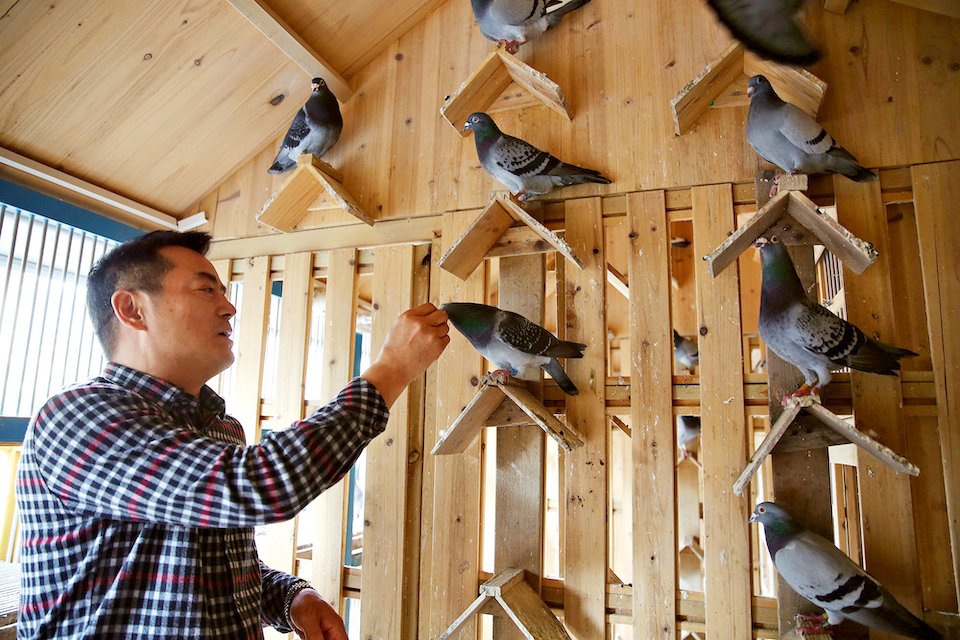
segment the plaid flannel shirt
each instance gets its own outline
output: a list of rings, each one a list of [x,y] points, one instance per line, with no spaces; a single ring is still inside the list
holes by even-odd
[[[18,638],[262,638],[262,624],[291,631],[282,609],[287,590],[303,581],[260,564],[254,544],[254,526],[288,520],[347,472],[368,442],[384,430],[389,411],[375,386],[360,378],[352,380],[334,401],[288,429],[267,433],[257,446],[245,446],[241,424],[224,413],[224,401],[207,386],[197,398],[164,381],[111,362],[100,377],[69,388],[49,399],[31,423],[25,440],[17,478],[17,502],[22,523],[22,570]]]

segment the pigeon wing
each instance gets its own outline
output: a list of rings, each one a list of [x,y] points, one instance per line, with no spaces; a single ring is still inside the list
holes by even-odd
[[[545,9],[542,5],[542,0],[492,0],[487,11],[488,16],[502,23],[516,26],[522,24],[535,16],[539,16]]]
[[[286,134],[282,143],[282,147],[290,148],[294,148],[298,147],[305,137],[309,134],[310,130],[306,115],[305,109],[301,108],[297,113]]]
[[[840,318],[821,305],[807,302],[795,321],[796,336],[801,345],[811,353],[825,357],[837,364],[845,364],[845,358],[856,351],[865,339],[861,331],[847,321]]]
[[[761,56],[778,62],[797,65],[807,65],[819,58],[819,53],[807,40],[792,17],[802,3],[796,0],[707,0],[720,19],[740,42],[748,48]]]
[[[558,340],[547,330],[519,315],[507,315],[498,323],[498,331],[503,341],[509,346],[527,354],[542,355]]]
[[[563,163],[550,154],[537,148],[525,141],[511,136],[504,135],[498,142],[494,150],[495,162],[497,166],[515,176],[522,178],[541,175],[549,173]]]
[[[835,141],[815,119],[794,105],[787,103],[783,103],[782,108],[783,119],[779,131],[796,147],[809,154],[820,154],[825,153],[835,145]]]

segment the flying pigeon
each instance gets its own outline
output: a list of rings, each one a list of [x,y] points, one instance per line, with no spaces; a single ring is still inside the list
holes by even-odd
[[[327,86],[323,79],[318,77],[312,80],[312,95],[297,113],[281,144],[280,149],[272,166],[268,169],[268,173],[279,174],[294,168],[300,155],[306,153],[321,157],[337,142],[341,134],[343,122],[337,99]]]
[[[677,418],[677,444],[683,459],[689,457],[690,453],[687,447],[688,444],[701,435],[701,420],[700,416],[682,415]]]
[[[699,364],[699,356],[698,343],[682,336],[674,329],[673,332],[674,356],[676,361],[685,368],[691,370]]]
[[[448,315],[449,320],[485,358],[510,376],[529,377],[536,372],[536,368],[541,367],[555,380],[563,391],[570,395],[578,395],[578,390],[558,362],[556,358],[581,358],[586,345],[557,339],[553,334],[519,314],[479,303],[461,303],[451,302],[440,306]]]
[[[751,98],[747,121],[746,132],[748,141],[760,156],[791,174],[839,173],[857,182],[876,180],[877,175],[865,168],[810,116],[794,105],[781,100],[767,79],[761,75],[750,77],[748,84],[748,94]]]
[[[802,5],[804,0],[707,0],[720,20],[746,48],[763,58],[790,65],[810,65],[819,58],[819,53],[805,37],[795,21],[794,16]]]
[[[494,122],[487,114],[478,112],[470,115],[463,130],[469,129],[473,131],[478,157],[485,170],[513,192],[512,197],[521,202],[533,197],[544,195],[558,187],[587,183],[610,184],[611,181],[596,171],[564,163],[550,154],[537,148],[523,140],[502,133]]]
[[[882,343],[867,336],[857,327],[836,315],[821,305],[809,301],[786,248],[774,235],[769,241],[762,237],[756,242],[762,257],[762,281],[759,324],[759,334],[769,348],[786,361],[797,367],[804,376],[804,384],[787,398],[817,393],[831,381],[831,369],[848,367],[862,371],[890,375],[900,369],[899,359],[906,356],[917,356],[915,352]]]
[[[563,3],[559,0],[471,0],[471,5],[481,33],[488,39],[496,42],[513,55],[523,43],[540,35],[559,24],[564,15],[586,4],[589,0],[573,0]],[[561,6],[548,12],[549,7]]]
[[[942,640],[941,634],[906,609],[880,584],[825,538],[801,526],[780,506],[771,502],[763,502],[757,505],[748,521],[763,523],[767,548],[780,575],[798,594],[826,610],[830,625],[838,624],[845,618],[878,630],[920,640]]]

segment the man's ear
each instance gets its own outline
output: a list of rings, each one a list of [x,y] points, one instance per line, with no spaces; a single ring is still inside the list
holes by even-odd
[[[131,290],[116,290],[111,297],[111,303],[115,316],[121,324],[126,326],[135,330],[146,330],[146,323],[143,305],[144,301],[142,292]]]

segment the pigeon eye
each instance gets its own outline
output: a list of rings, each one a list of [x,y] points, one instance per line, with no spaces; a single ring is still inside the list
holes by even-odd
[[[765,513],[765,508],[761,507],[758,508],[758,513]]]
[[[780,240],[778,236],[771,236],[770,241],[775,244],[780,242]]]

